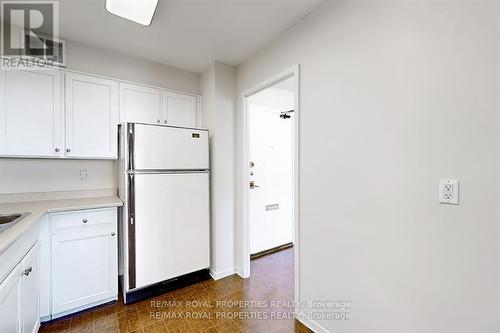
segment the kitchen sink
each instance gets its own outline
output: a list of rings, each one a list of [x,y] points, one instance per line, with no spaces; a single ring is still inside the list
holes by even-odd
[[[3,214],[0,214],[0,233],[11,227],[15,224],[19,222],[31,213],[27,212],[26,212],[24,213]]]

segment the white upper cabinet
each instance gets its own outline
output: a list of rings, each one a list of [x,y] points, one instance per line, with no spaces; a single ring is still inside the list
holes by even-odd
[[[197,128],[201,123],[199,96],[173,92],[143,85],[127,83],[92,75],[63,70],[9,70],[0,72],[0,157],[64,158],[99,159],[117,159],[117,127],[119,122],[133,122]]]
[[[162,91],[162,113],[163,123],[168,125],[186,127],[196,128],[198,124],[198,114],[196,97],[192,95],[183,94],[166,91]]]
[[[152,124],[160,124],[194,128],[198,127],[200,118],[198,112],[197,97],[193,95],[173,92],[145,86],[127,83],[120,83],[120,122],[132,122]]]
[[[118,105],[118,83],[115,81],[86,75],[71,73],[66,73],[66,138],[65,153],[67,157],[84,158],[117,158],[117,129],[119,113]]]
[[[126,83],[120,83],[120,121],[125,122],[161,123],[160,98],[160,90],[154,88],[138,85]]]
[[[54,70],[41,70],[37,71],[17,70],[6,70],[0,72],[0,116],[0,155],[11,156],[56,157],[61,156],[63,152],[62,141],[61,100],[61,72]]]

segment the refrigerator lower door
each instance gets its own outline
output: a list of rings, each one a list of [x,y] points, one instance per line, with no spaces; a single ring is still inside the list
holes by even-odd
[[[209,173],[204,171],[199,173],[169,174],[134,174],[135,198],[135,259],[135,288],[143,287],[209,267],[210,248],[209,241]]]
[[[202,130],[151,125],[139,124],[134,124],[133,153],[133,169],[138,170],[204,170],[209,169],[209,144],[208,131]]]

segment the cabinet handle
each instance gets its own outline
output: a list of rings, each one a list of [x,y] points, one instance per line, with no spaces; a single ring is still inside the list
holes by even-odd
[[[160,123],[162,121],[158,120],[157,119],[157,123]]]
[[[87,219],[83,219],[82,221],[83,223],[87,223],[89,221]]]
[[[32,267],[27,268],[29,269],[25,269],[24,273],[22,273],[26,276],[29,276],[30,272],[31,274],[32,268]]]
[[[112,231],[111,236],[115,236],[116,234],[117,233],[113,232]]]
[[[167,124],[167,120],[164,120],[164,123]]]
[[[60,150],[60,148],[55,148],[55,152],[59,152]]]
[[[68,148],[67,147],[66,152],[70,153],[68,152],[71,152],[71,150],[72,149]]]

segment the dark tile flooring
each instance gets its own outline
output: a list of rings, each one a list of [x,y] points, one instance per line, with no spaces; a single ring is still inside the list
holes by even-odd
[[[159,332],[178,333],[204,332],[208,333],[227,332],[255,332],[259,333],[278,332],[304,332],[312,332],[293,318],[293,294],[294,290],[293,249],[288,249],[251,261],[251,278],[243,279],[236,275],[215,281],[209,280],[130,305],[124,305],[121,299],[116,303],[104,306],[42,325],[40,332],[116,333],[120,332],[155,333]]]

